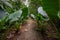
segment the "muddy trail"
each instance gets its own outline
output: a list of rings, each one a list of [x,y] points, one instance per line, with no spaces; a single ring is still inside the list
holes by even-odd
[[[46,31],[42,33],[41,31],[37,31],[36,28],[38,28],[38,26],[36,21],[30,18],[26,21],[26,22],[21,25],[20,30],[16,33],[14,30],[14,28],[12,28],[8,31],[6,36],[6,40],[58,40],[58,39],[55,35],[57,34],[52,26],[47,23],[44,24],[45,28],[46,26]]]

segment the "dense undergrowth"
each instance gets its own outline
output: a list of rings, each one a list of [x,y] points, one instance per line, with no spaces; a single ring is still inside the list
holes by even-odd
[[[26,21],[26,19],[30,17],[35,20],[36,20],[39,26],[39,30],[43,31],[44,32],[45,31],[45,27],[43,26],[44,22],[48,22],[49,21],[51,25],[52,25],[54,29],[57,33],[58,34],[58,38],[60,38],[60,4],[59,6],[60,2],[59,0],[28,0],[29,6],[28,7],[25,5],[24,4],[21,0],[13,0],[15,1],[9,0],[4,1],[6,0],[0,0],[0,15],[1,13],[0,18],[0,36],[1,40],[5,38],[5,33],[6,35],[7,30],[9,30],[9,28],[12,28],[10,27],[14,25],[15,26],[17,30],[19,30],[19,26]],[[40,12],[38,10],[39,6],[40,7],[42,8],[39,8],[43,10]],[[42,11],[43,11],[43,12],[42,13]]]

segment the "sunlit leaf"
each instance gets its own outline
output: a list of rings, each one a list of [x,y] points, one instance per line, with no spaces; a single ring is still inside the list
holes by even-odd
[[[22,10],[18,10],[20,11],[17,11],[11,14],[9,14],[9,16],[8,20],[11,19],[11,22],[16,21],[20,18],[22,14]]]

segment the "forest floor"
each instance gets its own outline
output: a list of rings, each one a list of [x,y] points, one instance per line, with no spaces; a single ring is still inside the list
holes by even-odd
[[[54,29],[50,24],[46,23],[44,23],[45,28],[46,26],[46,31],[42,33],[41,31],[37,31],[36,28],[38,28],[37,22],[34,20],[30,18],[28,20],[20,26],[20,30],[17,32],[16,33],[15,28],[10,28],[12,29],[8,30],[6,37],[6,40],[58,40],[57,36],[55,35],[57,34]]]

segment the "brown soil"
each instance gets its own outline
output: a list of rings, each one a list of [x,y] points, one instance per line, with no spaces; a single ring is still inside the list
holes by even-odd
[[[36,27],[37,29],[37,25],[36,21],[33,21],[33,20],[29,18],[26,22],[27,23],[22,24],[21,27],[20,31],[18,33],[14,34],[15,32],[10,30],[8,33],[7,38],[6,40],[43,40],[40,32],[39,34],[35,29]],[[12,34],[12,32],[13,32],[13,33]]]
[[[57,33],[56,32],[53,27],[49,24],[48,23],[44,23],[44,27],[46,27],[46,31],[43,33],[40,32],[42,31],[38,31],[37,33],[36,29],[38,26],[36,21],[30,18],[26,21],[26,22],[21,25],[20,30],[16,33],[15,29],[16,31],[15,27],[14,29],[10,29],[7,33],[7,37],[6,40],[58,40],[56,36]]]
[[[56,35],[58,34],[55,30],[53,26],[49,23],[50,24],[46,23],[43,25],[46,27],[46,31],[45,31],[43,35],[42,33],[42,35],[44,39],[45,40],[58,40],[58,37]]]

